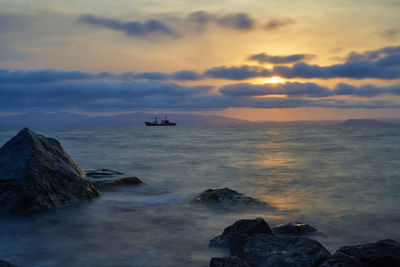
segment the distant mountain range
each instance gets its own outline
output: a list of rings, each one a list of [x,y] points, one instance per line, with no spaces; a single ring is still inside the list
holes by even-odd
[[[11,126],[19,127],[28,126],[144,126],[144,122],[150,120],[156,116],[164,119],[164,114],[156,114],[137,112],[117,115],[103,116],[90,116],[83,114],[64,112],[54,112],[50,113],[42,112],[33,112],[16,115],[0,116],[0,126],[4,127]],[[287,121],[283,122],[273,121],[259,121],[255,122],[228,117],[213,115],[185,114],[168,114],[168,119],[173,122],[176,121],[178,126],[237,126],[241,125],[245,126],[262,125],[352,125],[379,125],[400,124],[400,119],[384,119],[384,121],[376,120],[355,119],[344,121],[322,120],[314,121]]]

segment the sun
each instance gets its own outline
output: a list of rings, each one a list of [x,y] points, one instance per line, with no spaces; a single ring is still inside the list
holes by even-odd
[[[274,83],[274,84],[278,83],[282,83],[284,82],[282,78],[277,76],[273,76],[273,77],[267,79],[266,78],[264,82],[267,83]]]
[[[274,77],[264,78],[259,78],[254,81],[254,83],[259,84],[278,84],[286,82],[281,77],[277,76],[272,76]]]

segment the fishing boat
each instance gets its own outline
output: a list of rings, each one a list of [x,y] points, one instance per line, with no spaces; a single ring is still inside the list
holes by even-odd
[[[176,122],[171,122],[168,120],[166,115],[165,114],[165,119],[159,122],[159,118],[158,117],[154,117],[153,121],[146,121],[145,124],[147,126],[176,126]]]

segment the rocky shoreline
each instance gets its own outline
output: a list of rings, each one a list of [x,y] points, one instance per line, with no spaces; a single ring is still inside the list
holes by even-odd
[[[221,247],[229,249],[230,257],[220,258],[213,257],[210,262],[210,267],[244,267],[248,266],[259,267],[286,266],[335,267],[365,267],[400,266],[400,243],[389,239],[367,244],[341,247],[333,255],[317,241],[306,236],[317,230],[309,225],[298,223],[291,223],[271,229],[267,223],[261,218],[257,218],[252,220],[239,220],[232,225],[224,229],[222,234],[210,240],[209,247]],[[281,229],[285,229],[282,234]],[[278,230],[276,233],[273,229]]]
[[[74,160],[70,157],[57,140],[39,135],[25,127],[19,133],[0,148],[0,213],[14,213],[28,215],[78,204],[83,201],[93,200],[101,195],[99,189],[105,190],[118,186],[128,186],[145,184],[139,178],[106,168],[83,171]],[[221,234],[210,240],[209,246],[222,248],[229,251],[230,257],[214,257],[210,259],[210,267],[246,267],[292,266],[329,267],[400,266],[400,243],[390,239],[383,240],[367,244],[341,247],[333,255],[320,243],[310,237],[320,232],[310,225],[299,222],[293,222],[271,228],[265,220],[261,218],[240,220],[223,230]],[[273,208],[267,203],[245,195],[228,188],[208,189],[193,198],[192,203],[220,209],[232,210],[238,207],[257,208]],[[0,267],[10,267],[15,266],[5,261],[0,260]]]

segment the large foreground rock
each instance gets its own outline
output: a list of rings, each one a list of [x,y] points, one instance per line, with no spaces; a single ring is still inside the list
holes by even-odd
[[[55,139],[42,136],[35,133],[27,128],[23,128],[19,133],[0,148],[0,211],[7,211],[21,213],[29,213],[57,208],[68,205],[75,204],[83,200],[89,200],[99,196],[99,192],[86,177],[86,175],[73,159],[66,153],[59,142]]]
[[[284,237],[261,234],[257,234],[250,237],[244,248],[244,255],[243,259],[251,266],[264,267],[286,266],[289,267],[311,267],[318,266],[330,257],[330,253],[318,242],[312,239],[304,237]]]
[[[247,236],[251,236],[255,234],[259,234],[274,235],[271,229],[264,219],[260,218],[257,218],[252,220],[246,219],[240,220],[236,222],[232,225],[224,229],[222,234],[214,238],[210,241],[209,246],[214,247],[223,247],[230,248],[230,242],[231,238],[235,235],[235,238],[239,238],[235,234],[240,234]]]
[[[223,188],[221,189],[208,189],[204,191],[196,197],[195,196],[194,202],[210,205],[218,208],[231,209],[242,206],[252,207],[265,207],[269,206],[268,203],[264,202],[258,200],[240,193],[231,189],[227,188]]]
[[[97,169],[85,170],[86,174],[89,179],[96,187],[111,186],[135,185],[143,184],[143,183],[139,178],[134,176],[130,176],[120,172],[109,169],[103,168],[99,169]]]
[[[352,246],[344,246],[337,251],[353,257],[360,261],[363,266],[373,267],[400,266],[400,243],[390,239],[385,239],[387,240],[382,240],[375,243],[371,243],[367,244]]]

